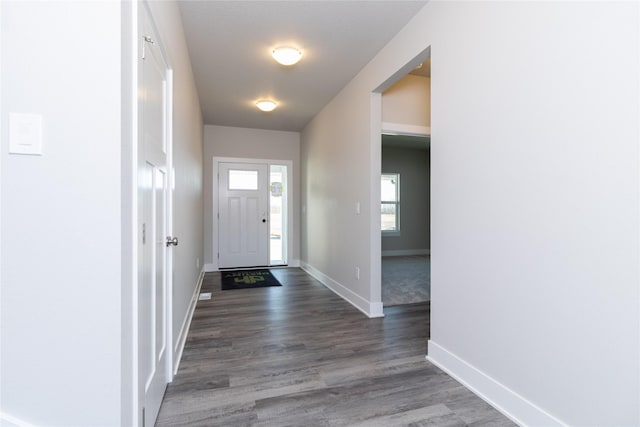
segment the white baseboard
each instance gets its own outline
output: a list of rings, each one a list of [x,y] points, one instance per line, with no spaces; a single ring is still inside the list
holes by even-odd
[[[383,304],[382,302],[374,303],[370,302],[369,304],[370,308],[370,311],[368,315],[371,319],[372,318],[384,317],[383,308]]]
[[[433,341],[429,339],[427,360],[437,366],[517,424],[525,426],[566,426],[567,424],[562,422],[553,416],[480,370]]]
[[[202,285],[206,269],[205,265],[201,272],[197,283],[188,309],[182,324],[178,340],[174,349],[174,362],[173,373],[175,376],[178,370],[185,345],[190,326],[195,310]]]
[[[403,256],[426,255],[430,255],[430,249],[414,249],[412,250],[383,250],[380,254],[384,257]]]
[[[2,412],[0,412],[0,427],[33,427],[33,425],[26,422],[10,415]]]
[[[376,303],[372,303],[331,278],[307,263],[302,262],[300,267],[310,275],[322,283],[326,287],[351,304],[370,318],[383,317],[382,302]]]

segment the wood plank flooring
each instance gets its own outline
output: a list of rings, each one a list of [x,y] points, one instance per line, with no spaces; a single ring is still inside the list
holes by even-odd
[[[429,302],[385,308],[385,318],[369,319],[299,268],[271,270],[284,286],[254,289],[220,291],[220,273],[206,273],[201,292],[212,292],[212,300],[198,302],[178,373],[167,389],[156,426],[468,426],[514,426],[512,422],[425,359],[429,327]]]

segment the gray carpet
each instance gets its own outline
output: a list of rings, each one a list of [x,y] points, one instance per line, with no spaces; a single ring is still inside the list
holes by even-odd
[[[382,257],[382,300],[384,306],[389,306],[422,302],[430,300],[430,256],[399,256],[395,257]]]

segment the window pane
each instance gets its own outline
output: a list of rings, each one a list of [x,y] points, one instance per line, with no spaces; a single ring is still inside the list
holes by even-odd
[[[398,173],[387,173],[381,175],[381,231],[388,231],[399,232],[399,213],[400,207],[399,205],[400,185],[399,181],[400,177]]]
[[[270,165],[270,256],[271,264],[282,264],[286,263],[286,229],[285,225],[286,215],[286,166],[280,165]]]
[[[228,174],[229,190],[258,190],[258,171],[252,170],[229,170]]]
[[[398,202],[398,184],[399,178],[398,174],[383,174],[381,181],[381,201],[386,202]]]
[[[381,208],[381,231],[397,231],[397,205],[394,203],[382,203]]]

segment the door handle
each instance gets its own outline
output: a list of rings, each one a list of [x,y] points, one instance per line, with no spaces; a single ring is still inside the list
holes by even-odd
[[[173,237],[167,236],[166,246],[168,247],[172,245],[175,246],[177,246],[179,242],[177,237]]]

